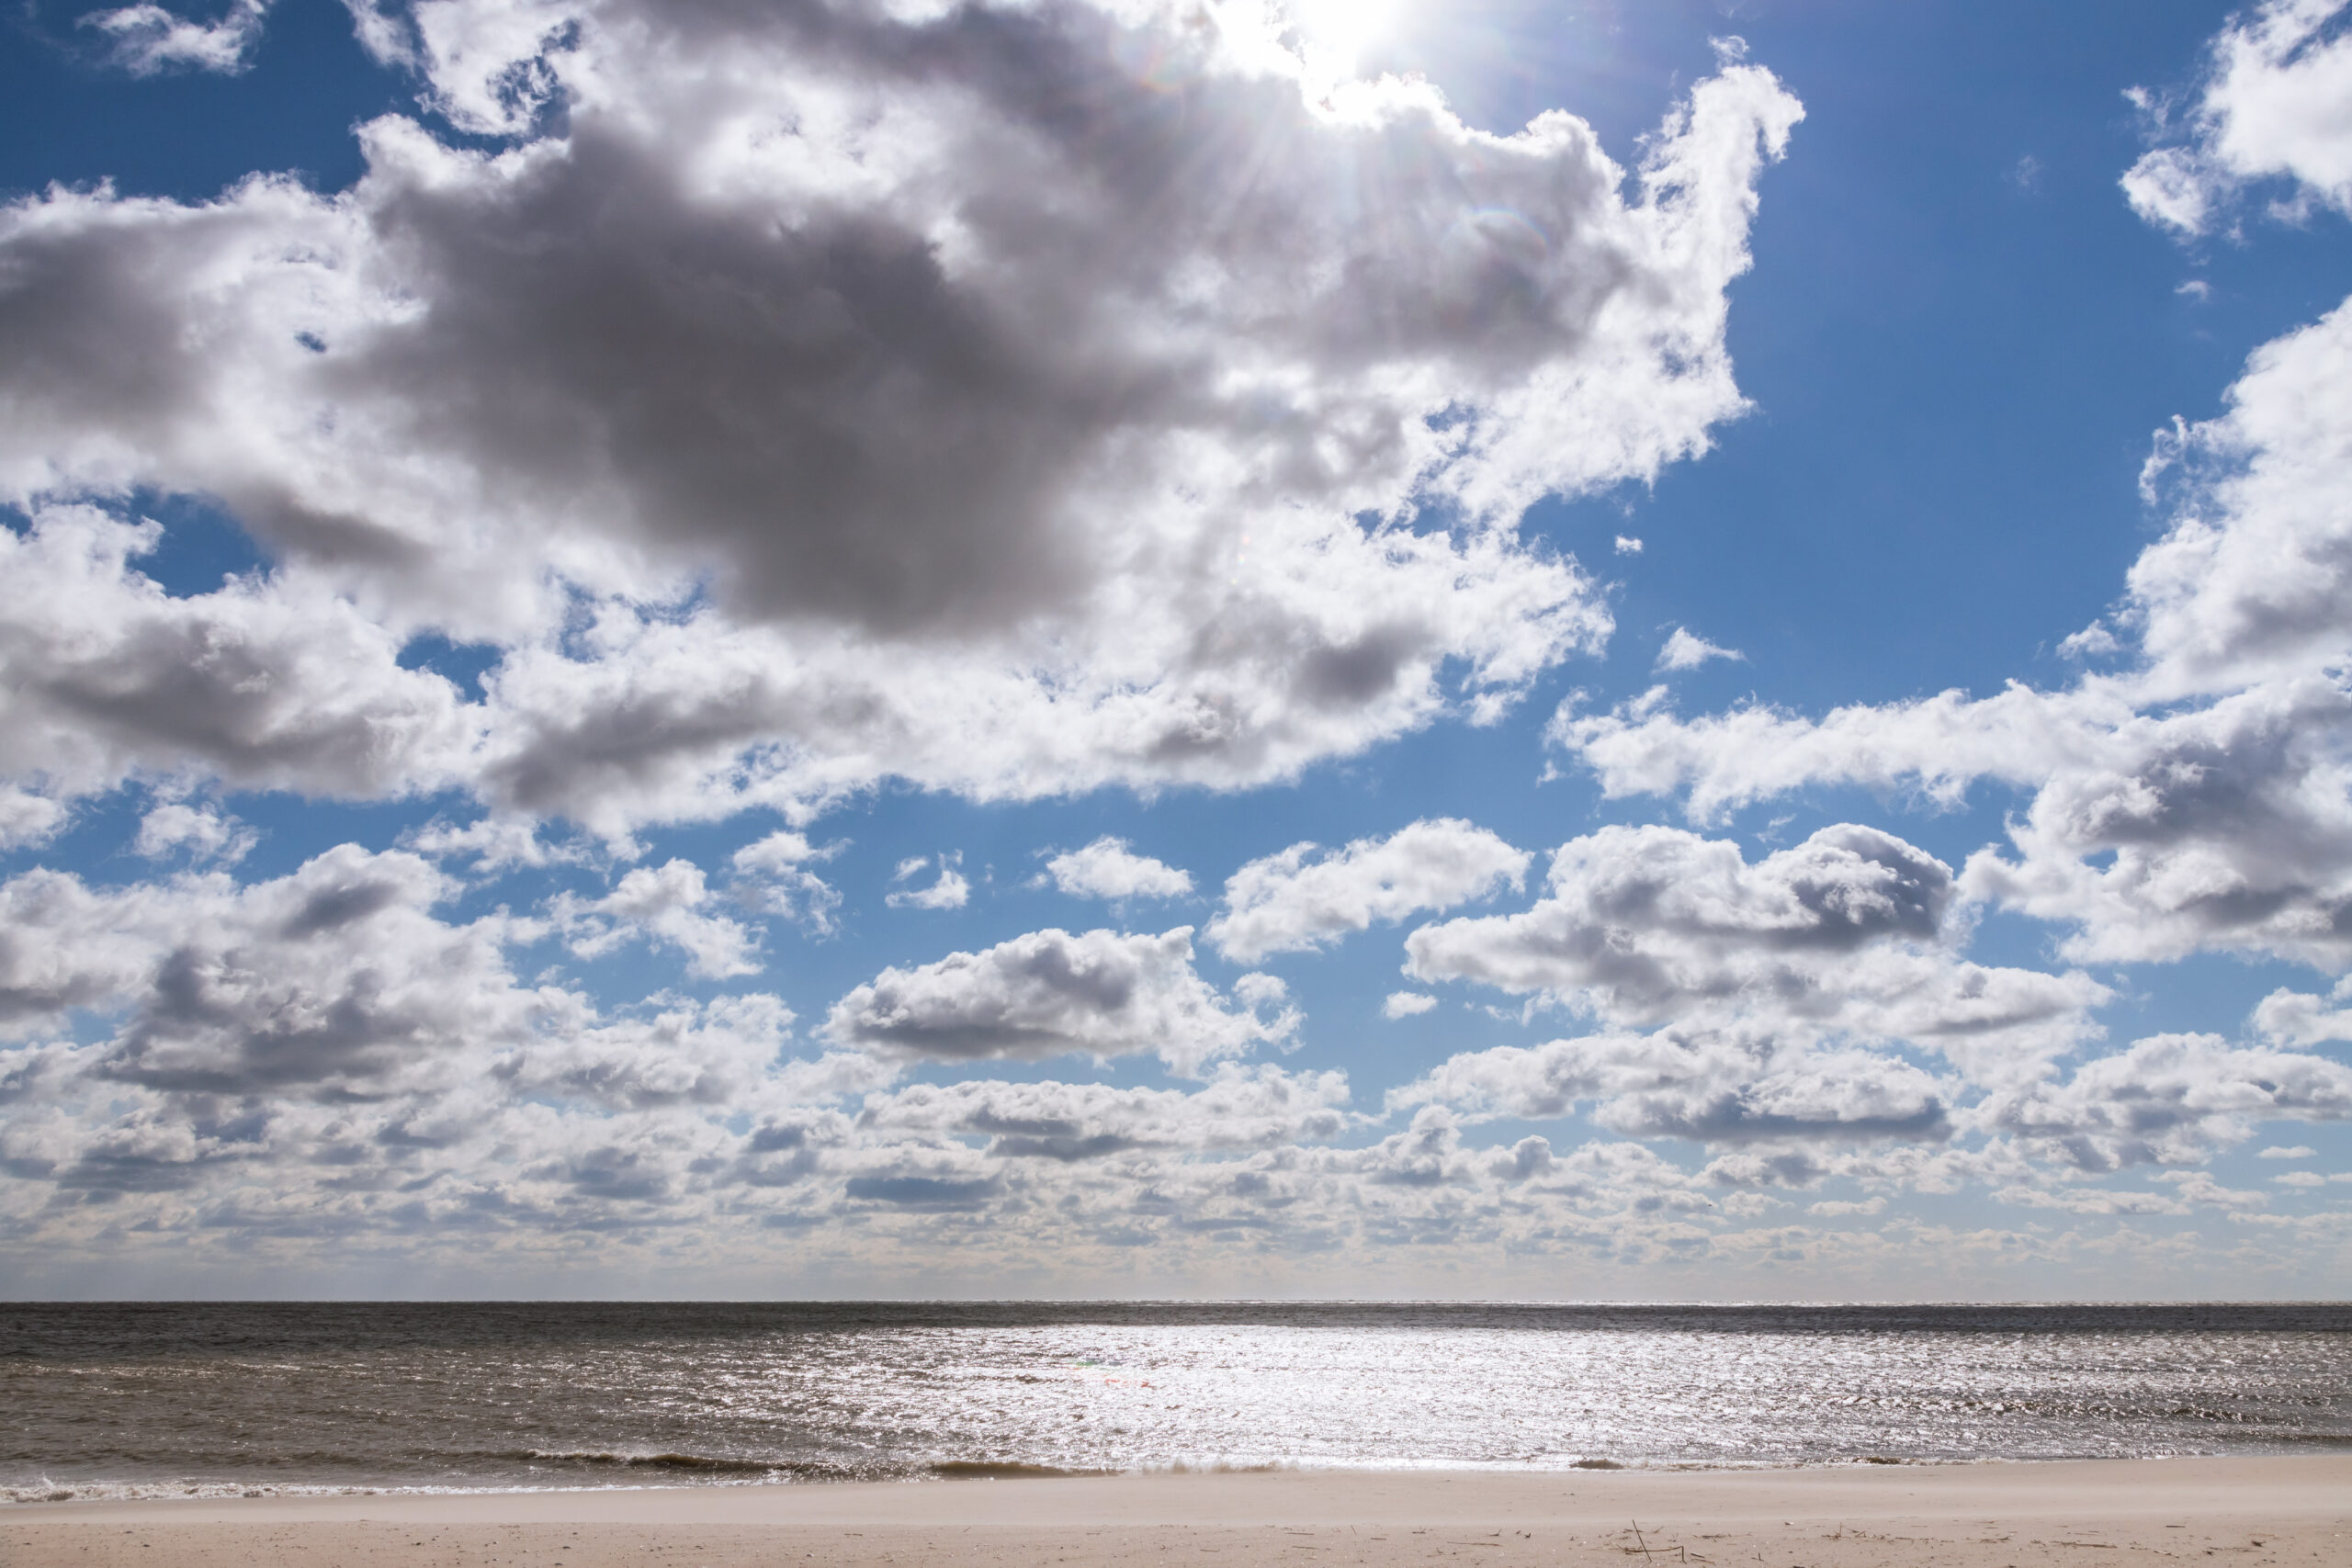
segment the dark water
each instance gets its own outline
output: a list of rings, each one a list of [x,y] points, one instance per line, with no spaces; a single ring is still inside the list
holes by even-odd
[[[1560,1468],[1581,1464],[1724,1466],[2300,1451],[2352,1444],[2352,1305],[1925,1307],[1609,1307],[1405,1304],[206,1304],[0,1305],[0,1499],[390,1487],[446,1489],[791,1482],[1215,1466]]]

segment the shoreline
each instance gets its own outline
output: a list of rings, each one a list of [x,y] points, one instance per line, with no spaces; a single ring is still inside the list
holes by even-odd
[[[569,1568],[689,1562],[722,1568],[793,1562],[979,1568],[1050,1562],[1096,1568],[1184,1557],[1357,1564],[1385,1568],[1454,1556],[1499,1568],[1640,1558],[1832,1568],[1893,1562],[2003,1568],[2053,1562],[2132,1562],[2220,1555],[2251,1565],[2352,1562],[2352,1455],[2328,1454],[1690,1471],[1163,1472],[924,1485],[896,1482],[71,1502],[0,1512],[0,1556],[16,1568],[119,1563],[375,1568],[560,1563]]]
[[[253,1482],[54,1483],[50,1495],[28,1495],[30,1485],[0,1494],[0,1518],[18,1510],[160,1504],[560,1495],[679,1492],[924,1486],[942,1483],[1136,1480],[1282,1475],[1365,1478],[1469,1477],[1542,1479],[1614,1474],[1650,1476],[1779,1474],[1962,1470],[2007,1466],[2130,1465],[2211,1461],[2318,1459],[2327,1455],[2282,1450],[2265,1453],[2199,1453],[2047,1457],[2007,1455],[1975,1458],[1907,1458],[1868,1456],[1829,1460],[1752,1461],[1577,1461],[1560,1465],[1466,1464],[1336,1465],[1288,1461],[1263,1463],[1077,1468],[1010,1461],[940,1461],[901,1475],[792,1477],[776,1471],[726,1479],[685,1479],[699,1463],[680,1463],[678,1479],[661,1478],[662,1456],[616,1461],[615,1470],[641,1467],[651,1473],[642,1480],[481,1483]],[[126,1495],[109,1488],[159,1488]]]

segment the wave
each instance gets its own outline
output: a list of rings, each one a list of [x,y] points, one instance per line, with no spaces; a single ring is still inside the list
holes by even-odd
[[[91,1481],[60,1483],[44,1479],[37,1483],[0,1486],[0,1506],[77,1501],[91,1502],[155,1501],[178,1499],[216,1500],[280,1496],[326,1496],[377,1495],[403,1492],[444,1489],[349,1484],[218,1482],[153,1481],[140,1482]]]
[[[829,1468],[798,1461],[751,1459],[675,1452],[635,1453],[590,1450],[521,1450],[485,1456],[503,1461],[663,1471],[694,1473],[750,1475],[829,1473]]]

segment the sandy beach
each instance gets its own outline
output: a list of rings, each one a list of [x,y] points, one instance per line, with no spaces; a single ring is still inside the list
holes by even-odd
[[[1659,1473],[1312,1472],[1138,1475],[884,1484],[30,1505],[0,1515],[0,1560],[14,1568],[117,1564],[177,1568],[604,1568],[624,1564],[922,1564],[957,1568],[1021,1564],[1272,1563],[1385,1566],[1452,1559],[1492,1568],[1635,1561],[1828,1568],[1894,1563],[1987,1568],[2173,1561],[2251,1565],[2352,1562],[2352,1455]]]

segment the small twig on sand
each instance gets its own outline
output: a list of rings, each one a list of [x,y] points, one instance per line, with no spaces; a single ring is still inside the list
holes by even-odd
[[[1646,1563],[1653,1560],[1636,1521],[1632,1521],[1632,1527],[1636,1537],[1637,1544],[1643,1554]]]

